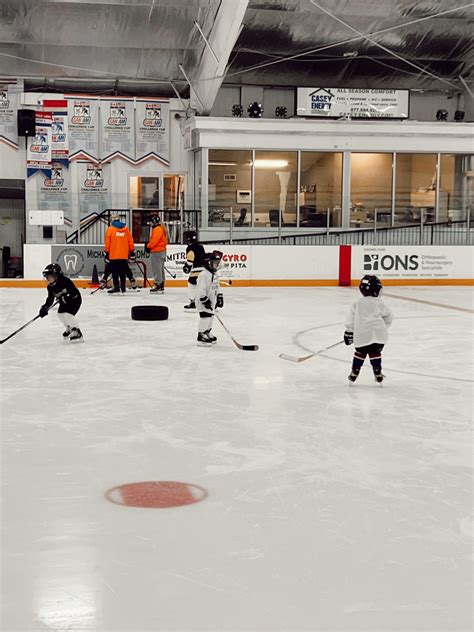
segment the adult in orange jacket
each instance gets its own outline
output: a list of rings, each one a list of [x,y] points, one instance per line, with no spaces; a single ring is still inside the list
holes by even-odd
[[[134,242],[131,234],[128,228],[120,219],[118,215],[111,215],[112,222],[106,232],[104,246],[106,263],[110,261],[113,281],[113,288],[107,292],[113,294],[120,292],[123,294],[126,290],[126,274],[129,256],[134,252]]]
[[[166,249],[168,242],[168,236],[166,228],[161,224],[161,220],[159,216],[152,216],[151,220],[152,226],[152,230],[149,241],[145,245],[145,252],[151,253],[151,264],[153,276],[155,281],[155,286],[149,291],[164,294],[165,271]]]

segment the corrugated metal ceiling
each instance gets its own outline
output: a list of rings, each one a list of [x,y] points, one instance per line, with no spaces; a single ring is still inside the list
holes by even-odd
[[[442,1],[388,0],[249,0],[241,33],[231,54],[225,83],[291,86],[330,85],[334,87],[360,86],[464,90],[460,77],[472,87],[473,75],[473,4],[459,0]],[[27,87],[61,91],[86,90],[98,93],[175,94],[169,80],[186,96],[188,88],[178,65],[183,65],[192,81],[207,47],[193,22],[198,22],[205,34],[209,34],[224,0],[0,0],[0,74],[28,77]]]

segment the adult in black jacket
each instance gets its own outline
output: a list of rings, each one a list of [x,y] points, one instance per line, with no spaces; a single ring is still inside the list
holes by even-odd
[[[59,301],[58,316],[66,328],[63,334],[63,339],[68,339],[72,342],[83,342],[83,335],[77,324],[75,316],[79,310],[82,302],[80,291],[71,280],[63,274],[61,268],[57,263],[47,265],[43,272],[43,276],[48,284],[47,288],[48,294],[46,301],[40,308],[39,313],[41,318],[47,316],[49,310],[55,300]]]
[[[196,233],[194,231],[190,231],[187,236],[186,261],[183,267],[183,272],[188,275],[188,292],[190,300],[189,304],[185,305],[183,309],[190,310],[196,310],[196,305],[195,301],[196,297],[197,278],[203,269],[204,257],[206,253],[203,245],[198,242]]]

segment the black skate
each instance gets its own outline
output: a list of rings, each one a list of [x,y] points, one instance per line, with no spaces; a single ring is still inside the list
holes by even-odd
[[[207,330],[207,331],[203,333],[207,334],[207,336],[211,343],[212,344],[216,344],[217,342],[217,337],[211,334],[211,330]]]
[[[117,287],[115,287],[107,291],[108,294],[115,294],[120,292],[120,289]]]
[[[71,329],[68,325],[62,335],[64,339],[70,338],[69,337],[71,333]]]
[[[184,306],[184,309],[189,311],[190,310],[195,310],[196,308],[196,306],[195,301],[191,300],[190,299],[190,303]]]
[[[80,329],[78,328],[71,328],[71,333],[69,338],[72,343],[76,343],[84,341],[82,333]]]
[[[360,373],[357,373],[352,370],[348,377],[348,379],[350,383],[354,383],[356,380],[359,374]]]
[[[159,291],[159,286],[157,284],[152,288],[151,287],[150,292],[153,293],[158,293]]]
[[[208,347],[212,346],[212,341],[208,335],[206,331],[202,333],[198,333],[197,341],[197,345],[199,346]]]
[[[381,372],[377,373],[374,373],[375,382],[381,385],[382,384],[385,377]]]
[[[137,290],[137,287],[135,279],[132,279],[130,282],[130,289],[133,290]]]

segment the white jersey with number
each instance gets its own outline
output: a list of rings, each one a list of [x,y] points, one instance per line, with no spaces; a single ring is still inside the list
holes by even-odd
[[[205,267],[200,273],[197,280],[196,299],[196,307],[198,311],[202,311],[210,313],[214,313],[217,298],[217,294],[221,293],[217,276],[216,274],[211,274]],[[207,298],[210,299],[212,305],[212,309],[209,309],[203,306],[202,300]]]
[[[354,345],[356,348],[366,346],[374,343],[385,344],[388,339],[388,328],[391,324],[393,319],[393,314],[389,307],[378,297],[367,296],[361,298],[353,304],[345,324],[347,330],[352,331],[354,335]]]

